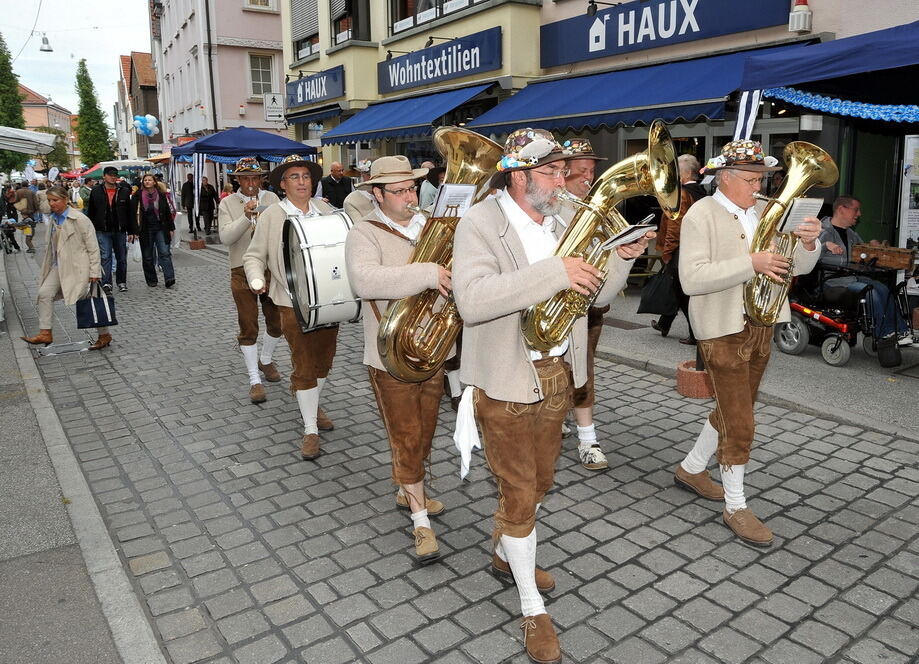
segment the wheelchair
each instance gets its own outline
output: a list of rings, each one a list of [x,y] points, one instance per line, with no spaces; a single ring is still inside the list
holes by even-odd
[[[831,285],[826,282],[836,276],[854,275],[871,276],[870,269],[842,269],[817,267],[813,273],[795,278],[789,293],[791,321],[774,325],[774,341],[781,352],[793,355],[801,354],[810,345],[819,346],[823,360],[831,366],[843,366],[850,360],[852,349],[858,344],[860,332],[862,349],[872,357],[878,357],[878,341],[874,335],[874,323],[877,315],[871,298],[872,284],[867,284],[860,292],[853,292],[845,285]],[[897,312],[904,320],[911,336],[913,333],[904,280],[890,292],[897,302]]]

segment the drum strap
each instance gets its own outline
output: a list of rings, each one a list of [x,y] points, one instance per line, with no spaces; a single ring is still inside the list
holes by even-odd
[[[405,241],[410,242],[406,237],[385,224],[381,222],[369,219],[364,219],[364,221],[373,225],[380,229],[393,235]],[[379,324],[381,320],[381,314],[374,300],[370,300],[369,304]]]

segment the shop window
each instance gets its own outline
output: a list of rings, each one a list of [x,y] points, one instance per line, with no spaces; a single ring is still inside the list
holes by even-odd
[[[271,55],[249,54],[250,68],[251,92],[252,96],[259,96],[263,94],[272,92],[273,83],[272,68],[272,59]]]

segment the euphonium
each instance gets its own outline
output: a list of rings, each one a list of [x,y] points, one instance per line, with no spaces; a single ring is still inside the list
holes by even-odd
[[[835,184],[838,178],[838,169],[832,158],[820,147],[804,141],[796,141],[788,144],[784,151],[784,158],[787,168],[787,174],[775,199],[756,196],[769,201],[762,213],[751,243],[750,253],[769,251],[782,255],[790,261],[788,272],[784,280],[779,284],[762,274],[757,274],[744,285],[744,299],[746,314],[757,324],[769,326],[775,323],[786,300],[792,277],[793,255],[798,240],[797,236],[790,233],[777,233],[778,227],[791,200],[802,195],[813,186],[829,187]]]
[[[377,347],[383,364],[391,375],[408,382],[419,382],[432,376],[444,362],[461,329],[462,323],[452,296],[445,299],[435,288],[419,294],[394,301],[381,318],[377,339]],[[475,185],[474,203],[488,195],[487,183],[504,151],[498,144],[472,131],[455,127],[441,127],[434,132],[433,141],[446,163],[445,183]],[[453,239],[459,216],[429,217],[418,239],[409,263],[436,263],[450,270],[452,263]],[[444,305],[435,311],[435,305],[442,300]]]
[[[668,131],[662,122],[656,120],[649,129],[647,150],[616,163],[600,175],[583,201],[563,193],[559,197],[576,205],[578,210],[559,242],[554,255],[563,257],[579,256],[605,274],[612,250],[605,250],[602,245],[606,240],[627,228],[629,224],[614,207],[621,201],[634,196],[651,195],[656,197],[664,212],[674,219],[679,212],[680,188],[675,150]],[[522,313],[521,326],[525,338],[530,346],[537,351],[546,351],[560,344],[569,334],[576,319],[584,315],[595,300],[597,293],[583,295],[571,289],[565,289],[548,300],[528,308]]]

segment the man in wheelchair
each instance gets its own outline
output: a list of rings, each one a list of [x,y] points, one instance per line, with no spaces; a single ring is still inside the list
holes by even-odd
[[[865,299],[872,329],[863,331],[872,334],[876,342],[891,343],[895,341],[902,346],[910,346],[913,342],[910,326],[900,307],[899,298],[892,295],[889,287],[858,266],[851,266],[849,258],[853,246],[864,242],[854,227],[861,214],[861,202],[852,196],[840,196],[833,202],[833,216],[824,222],[820,238],[822,250],[817,270],[812,274],[819,280],[819,291],[823,299],[839,303],[844,309]]]

